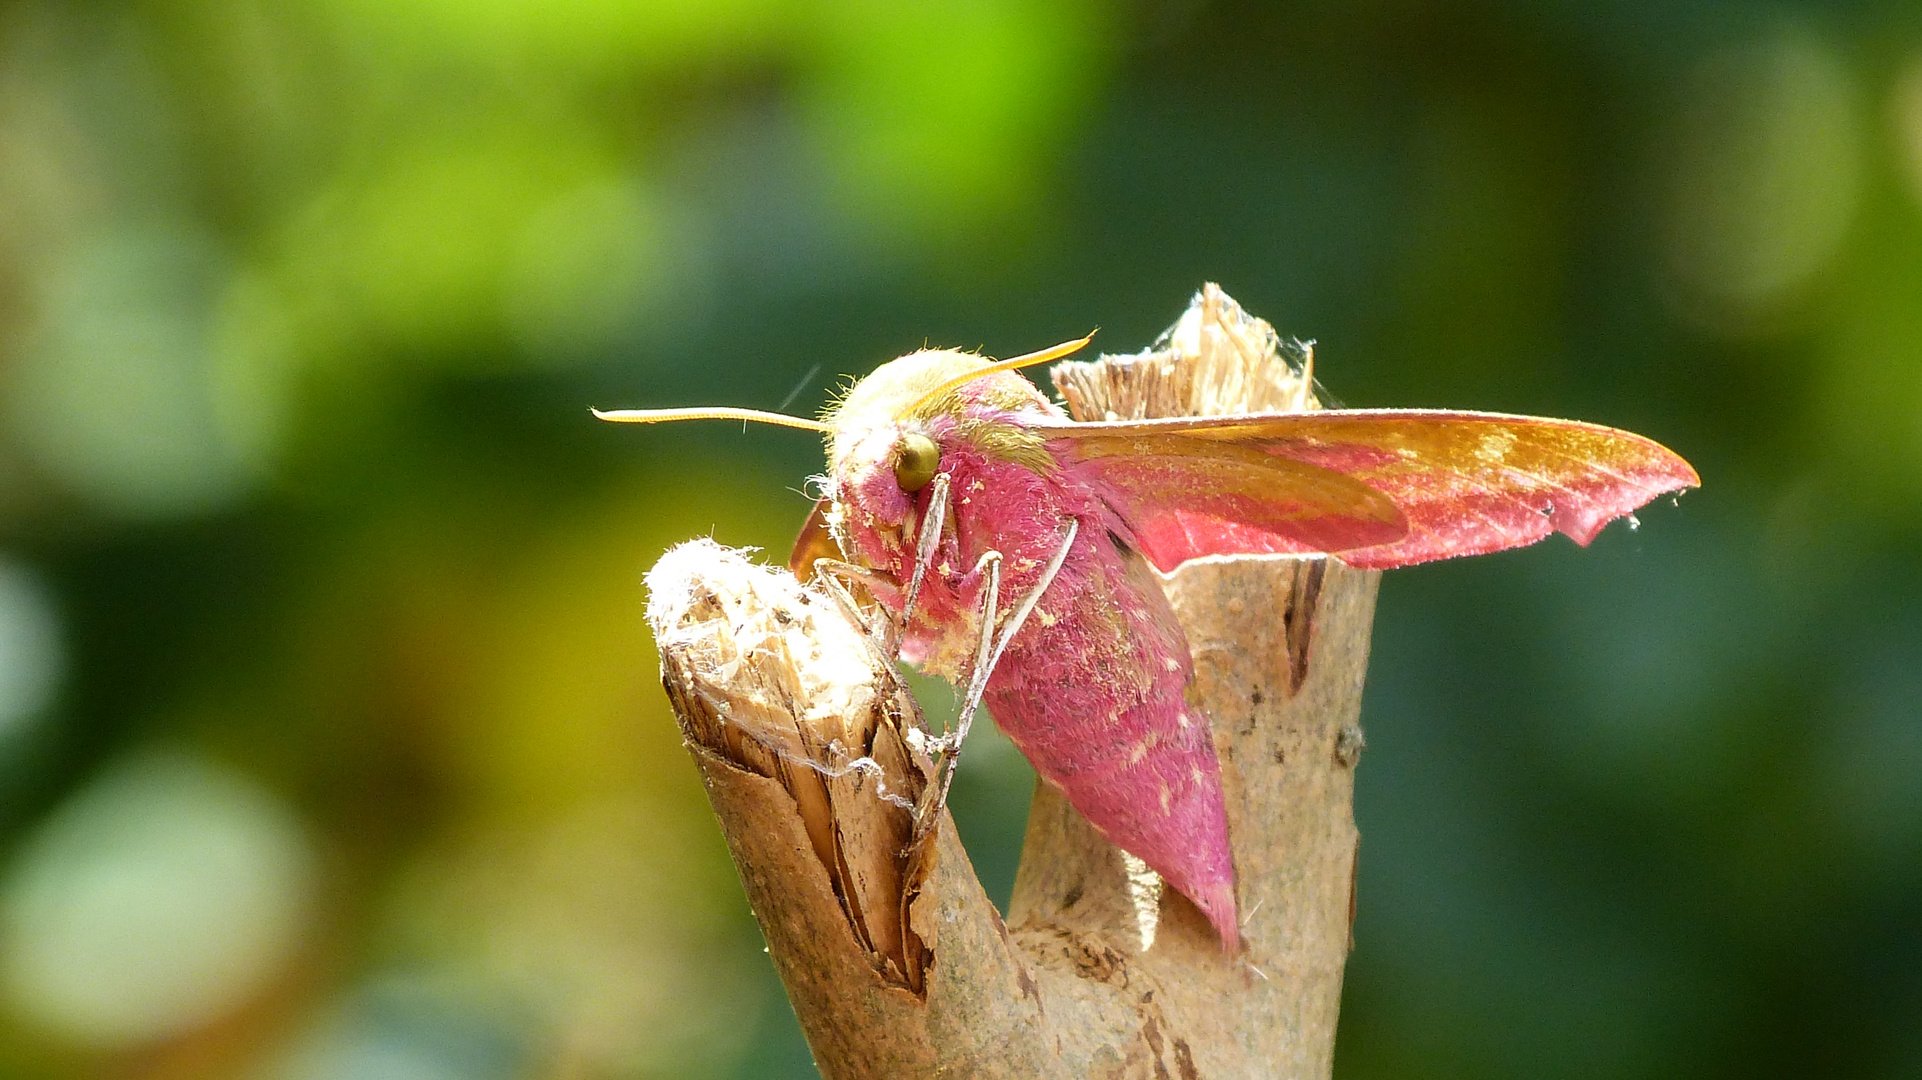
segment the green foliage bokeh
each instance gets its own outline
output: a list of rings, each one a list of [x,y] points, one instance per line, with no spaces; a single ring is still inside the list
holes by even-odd
[[[590,422],[587,407],[729,404],[808,413],[844,379],[927,342],[1012,355],[1099,328],[1110,351],[1144,347],[1209,279],[1289,334],[1318,340],[1318,374],[1346,405],[1478,408],[1571,416],[1649,433],[1696,463],[1705,488],[1598,539],[1392,573],[1383,584],[1359,778],[1360,908],[1336,1069],[1345,1077],[1922,1076],[1922,361],[1922,15],[1907,4],[1376,2],[713,0],[12,0],[0,5],[0,1075],[30,1077],[802,1077],[814,1075],[654,679],[639,577],[668,544],[697,535],[784,552],[821,459],[805,433],[714,424],[625,430]],[[1031,774],[989,731],[953,796],[970,848],[996,896],[1010,889]]]

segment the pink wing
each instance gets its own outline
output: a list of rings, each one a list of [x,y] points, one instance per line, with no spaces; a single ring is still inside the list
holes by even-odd
[[[1393,538],[1344,543],[1341,534],[1325,529],[1311,536],[1285,521],[1228,514],[1222,527],[1164,547],[1162,555],[1289,550],[1276,545],[1292,542],[1297,550],[1337,553],[1352,566],[1387,568],[1526,545],[1559,531],[1585,546],[1604,526],[1662,494],[1700,485],[1698,475],[1683,459],[1651,440],[1615,429],[1573,421],[1497,414],[1424,410],[1329,410],[1316,412],[1144,421],[1046,425],[1049,438],[1064,443],[1131,441],[1150,450],[1159,436],[1254,451],[1341,475],[1386,497],[1403,515],[1407,533]],[[1136,485],[1119,493],[1116,511],[1140,533],[1187,535],[1195,532],[1190,507],[1197,496]],[[1248,543],[1247,529],[1278,539]],[[1170,569],[1162,557],[1148,553],[1159,568]]]
[[[1366,484],[1317,465],[1248,446],[1172,433],[1112,433],[1053,442],[1057,459],[1101,493],[1134,545],[1164,572],[1190,559],[1206,555],[1260,553],[1301,554],[1346,550],[1396,542],[1407,535],[1407,525],[1393,501]]]

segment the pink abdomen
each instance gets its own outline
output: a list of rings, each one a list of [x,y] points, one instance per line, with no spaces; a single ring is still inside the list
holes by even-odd
[[[1220,775],[1206,718],[1183,699],[1190,668],[1185,639],[1152,578],[1098,532],[1077,567],[1085,572],[1057,580],[993,673],[984,699],[992,715],[1038,770],[1105,837],[1155,870],[1210,918],[1228,950],[1238,945],[1232,864]]]

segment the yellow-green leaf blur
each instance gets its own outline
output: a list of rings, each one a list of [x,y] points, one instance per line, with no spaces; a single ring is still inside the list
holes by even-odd
[[[1597,539],[1393,573],[1382,586],[1358,783],[1359,904],[1336,1069],[1345,1079],[1922,1075],[1922,228],[1922,8],[1896,3],[1138,0],[574,0],[6,0],[0,3],[0,1077],[250,1080],[813,1077],[814,1072],[660,691],[640,577],[668,545],[699,535],[785,553],[823,460],[814,435],[729,422],[634,429],[594,423],[587,409],[725,405],[813,416],[846,379],[927,344],[1013,356],[1102,327],[1095,348],[1143,348],[1209,279],[1316,351],[1316,372],[1341,404],[1567,415],[1649,434],[1695,463],[1705,486]],[[981,724],[952,794],[964,838],[994,897],[1009,895],[1033,777],[1018,752]]]

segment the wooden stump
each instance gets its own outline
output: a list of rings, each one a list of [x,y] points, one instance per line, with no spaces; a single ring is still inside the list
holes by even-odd
[[[1037,791],[1006,923],[988,901],[948,820],[910,850],[909,809],[927,782],[930,763],[909,751],[905,732],[920,723],[915,704],[849,613],[824,594],[708,541],[670,551],[651,575],[649,615],[661,647],[664,681],[783,981],[824,1076],[840,1078],[1328,1078],[1353,913],[1357,835],[1352,816],[1353,770],[1363,744],[1358,721],[1378,576],[1331,560],[1270,557],[1196,560],[1165,582],[1196,662],[1192,697],[1211,717],[1227,802],[1245,946],[1225,957],[1201,913],[1096,834],[1052,788]],[[1056,382],[1080,419],[1314,407],[1311,381],[1271,331],[1210,285],[1155,351],[1057,368]]]

